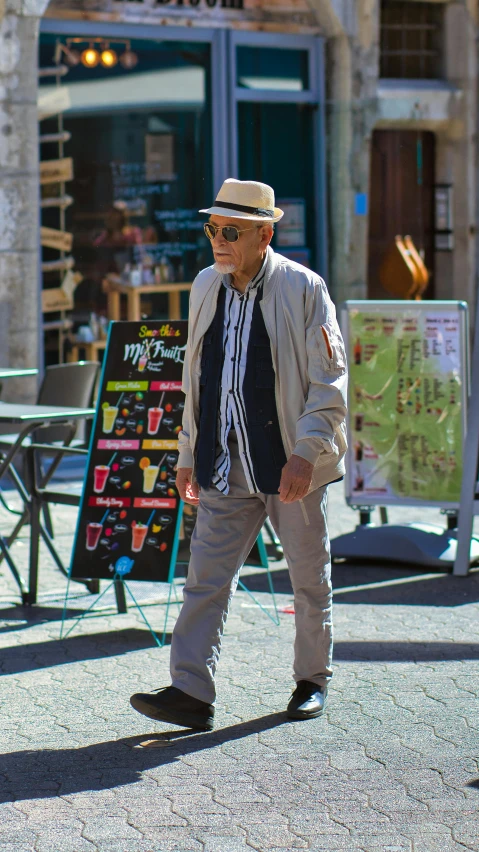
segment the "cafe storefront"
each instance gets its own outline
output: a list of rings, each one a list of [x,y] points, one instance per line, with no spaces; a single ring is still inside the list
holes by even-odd
[[[43,290],[68,290],[74,306],[70,312],[44,313],[46,362],[68,358],[72,339],[95,340],[101,336],[110,314],[109,286],[150,287],[140,310],[167,318],[172,303],[161,284],[182,291],[175,304],[183,317],[187,315],[188,287],[198,270],[212,262],[199,208],[209,205],[225,177],[261,180],[271,184],[286,215],[275,231],[274,249],[324,274],[327,265],[326,206],[324,150],[323,41],[308,3],[279,0],[264,6],[251,0],[166,0],[87,0],[81,3],[53,0],[42,20],[39,45],[39,100],[41,171],[52,161],[59,163],[57,179],[41,181],[41,207]],[[70,320],[70,330],[58,339],[47,321],[52,317]],[[53,232],[65,234],[65,244],[56,244]]]

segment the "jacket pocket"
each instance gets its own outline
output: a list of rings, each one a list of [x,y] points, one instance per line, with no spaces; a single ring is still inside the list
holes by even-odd
[[[347,366],[346,354],[343,340],[337,324],[328,322],[310,329],[315,335],[315,341],[318,346],[323,369],[327,372],[340,375],[346,372]]]

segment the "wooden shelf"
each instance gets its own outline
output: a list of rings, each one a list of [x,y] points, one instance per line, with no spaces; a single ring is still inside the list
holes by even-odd
[[[98,361],[98,353],[105,350],[106,346],[106,339],[97,340],[89,342],[77,341],[72,341],[73,344],[71,349],[67,356],[67,362],[75,362],[81,360],[94,361]],[[85,351],[85,356],[83,359],[79,356],[81,351]]]
[[[181,319],[180,293],[191,291],[192,282],[175,282],[134,287],[123,283],[119,277],[113,274],[108,274],[103,282],[103,290],[107,293],[108,305],[108,316],[110,320],[116,321],[121,319],[121,296],[127,296],[127,320],[132,321],[141,321],[141,297],[159,293],[167,294],[169,303],[168,318],[172,320]]]

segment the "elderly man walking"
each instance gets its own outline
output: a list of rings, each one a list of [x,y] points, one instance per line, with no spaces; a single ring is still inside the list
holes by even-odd
[[[191,292],[189,335],[183,377],[185,404],[176,483],[182,499],[198,508],[183,605],[173,632],[170,663],[172,686],[131,696],[132,707],[150,718],[202,731],[214,728],[215,677],[224,626],[240,570],[268,515],[281,542],[288,564],[295,600],[294,690],[286,711],[291,719],[314,718],[322,713],[332,672],[332,599],[329,541],[326,520],[327,485],[342,478],[344,472],[347,371],[344,345],[325,283],[314,272],[275,253],[270,246],[274,225],[282,216],[271,187],[254,181],[225,180],[213,206],[200,212],[210,215],[204,229],[212,245],[215,264],[198,274]]]

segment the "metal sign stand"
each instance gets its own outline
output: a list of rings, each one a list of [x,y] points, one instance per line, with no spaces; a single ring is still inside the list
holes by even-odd
[[[61,639],[67,638],[81,621],[89,615],[96,615],[95,608],[99,602],[113,586],[114,587],[118,614],[124,614],[128,612],[126,592],[143,619],[158,647],[162,647],[166,644],[167,626],[170,607],[174,602],[181,609],[181,602],[178,597],[175,580],[180,537],[180,531],[183,515],[184,503],[180,500],[167,580],[169,589],[166,604],[165,615],[161,640],[151,625],[123,575],[117,573],[113,576],[112,580],[85,611],[74,622],[65,633],[64,628],[67,615],[68,600],[71,578],[71,567],[69,574],[67,587],[65,595],[60,634]],[[280,622],[271,573],[268,560],[266,548],[260,532],[256,541],[261,567],[266,570],[269,590],[271,595],[274,609],[274,616],[269,612],[240,578],[238,586],[247,593],[257,606],[279,627]]]
[[[136,599],[128,584],[122,575],[117,573],[113,576],[112,580],[93,602],[75,621],[65,633],[64,626],[67,615],[68,600],[71,576],[71,567],[65,596],[60,634],[60,638],[67,638],[81,621],[91,613],[94,613],[95,608],[99,602],[113,586],[115,592],[118,614],[124,614],[128,611],[125,591],[127,592],[149,630],[156,644],[161,648],[166,642],[166,627],[171,598],[172,587],[175,587],[174,581],[179,545],[179,535],[183,513],[183,501],[180,500],[172,549],[170,560],[168,576],[169,591],[167,601],[162,639],[160,640],[145,615],[143,609]],[[175,593],[176,602],[180,605],[176,593],[176,586]]]
[[[364,524],[360,523],[353,532],[338,537],[331,542],[332,559],[336,559],[396,561],[442,570],[450,570],[453,564],[457,564],[459,551],[457,530],[445,529],[435,524],[415,524],[401,525],[385,524],[378,526],[370,523]],[[466,564],[479,560],[479,541],[469,536],[465,552]],[[472,518],[468,529],[472,529]],[[453,573],[459,573],[455,568]]]
[[[358,497],[347,497],[348,505],[360,513],[360,522],[354,531],[333,539],[331,545],[333,559],[398,561],[440,570],[450,570],[455,563],[454,573],[466,574],[470,563],[479,561],[479,541],[471,536],[473,513],[479,514],[479,493],[475,499],[479,452],[479,393],[471,398],[467,437],[463,456],[467,461],[464,470],[459,516],[459,532],[457,528],[458,505],[450,503],[442,510],[447,516],[447,529],[435,524],[421,523],[398,525],[387,523],[387,511],[379,496],[376,504],[360,503]],[[473,363],[475,367],[472,386],[476,388],[479,381],[479,331],[476,335]],[[376,505],[381,509],[381,524],[377,526],[371,522],[371,514]],[[465,324],[464,339],[465,343],[463,360],[467,388],[467,324]],[[420,513],[421,503],[404,499],[397,500],[397,505],[416,505]],[[346,302],[344,316],[349,305],[365,311],[367,303]],[[346,343],[349,337],[349,325],[344,328]],[[387,305],[391,312],[395,303],[391,302]],[[380,303],[371,302],[371,308]],[[479,330],[479,312],[476,327]],[[439,308],[441,303],[436,303],[435,308]]]
[[[457,550],[453,572],[457,576],[467,576],[471,561],[471,544],[476,541],[472,536],[473,522],[474,516],[479,514],[478,464],[479,460],[479,393],[477,389],[479,380],[479,298],[477,299],[472,360],[471,393],[469,400],[466,437],[464,451],[464,457],[468,462],[464,466],[460,500]]]

